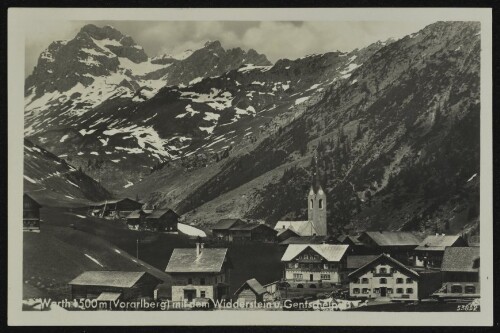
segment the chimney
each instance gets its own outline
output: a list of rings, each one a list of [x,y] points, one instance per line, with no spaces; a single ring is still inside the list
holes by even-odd
[[[202,242],[201,237],[198,237],[196,243],[196,253],[198,257],[201,254],[202,250],[204,247],[204,243]]]

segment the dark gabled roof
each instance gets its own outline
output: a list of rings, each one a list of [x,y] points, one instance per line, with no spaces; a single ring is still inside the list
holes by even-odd
[[[421,239],[417,236],[410,232],[390,231],[367,231],[363,234],[370,238],[379,246],[417,246],[421,243]]]
[[[299,244],[317,244],[330,243],[330,237],[328,236],[292,236],[294,237],[290,237],[279,243],[280,245]]]
[[[443,259],[441,267],[441,271],[446,272],[477,272],[479,268],[478,261],[480,257],[480,247],[446,247],[444,252]]]
[[[153,212],[145,218],[150,219],[156,219],[160,218],[169,212],[171,212],[177,216],[179,216],[171,209],[162,209],[158,210],[153,210]]]
[[[225,230],[229,229],[235,225],[236,224],[243,223],[243,221],[239,219],[220,219],[212,228],[212,230]]]
[[[431,235],[426,237],[415,249],[417,251],[444,251],[446,247],[454,245],[461,237],[460,235],[446,235]]]
[[[234,294],[236,295],[240,293],[243,289],[246,285],[247,286],[257,295],[261,295],[267,292],[267,290],[254,278],[251,279],[246,281],[243,285],[238,288]]]
[[[294,237],[299,237],[299,234],[292,229],[288,228],[284,229],[279,229],[281,230],[273,229],[278,231],[277,236],[279,236],[286,233],[291,233],[296,236],[291,236]]]
[[[349,277],[356,277],[362,275],[372,267],[377,264],[384,261],[392,265],[397,267],[399,270],[416,278],[419,278],[419,274],[414,270],[409,268],[397,260],[385,254],[382,254],[373,260],[349,274]]]
[[[231,230],[242,230],[240,231],[247,230],[253,230],[260,227],[264,227],[273,231],[276,233],[277,231],[269,226],[265,224],[257,223],[250,223],[246,224],[237,224],[229,228]]]
[[[359,246],[364,245],[358,238],[357,236],[347,235],[342,235],[337,238],[337,239],[340,243],[347,244],[357,245]]]
[[[196,248],[176,248],[173,252],[166,268],[165,272],[169,273],[204,272],[220,272],[223,264],[225,262],[228,248],[203,248],[198,256]]]
[[[351,255],[347,256],[347,269],[357,269],[376,259],[380,255]]]
[[[24,193],[23,198],[23,200],[26,200],[31,202],[31,203],[39,208],[42,207],[32,196],[26,193]]]
[[[141,272],[113,271],[86,271],[68,283],[68,284],[73,285],[103,286],[112,287],[116,287],[129,288],[135,285],[144,275],[150,273]]]

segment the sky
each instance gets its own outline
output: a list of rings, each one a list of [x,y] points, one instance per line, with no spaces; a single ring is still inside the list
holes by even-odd
[[[252,48],[266,55],[272,63],[282,58],[295,59],[309,54],[333,51],[348,51],[366,46],[379,40],[385,41],[389,38],[400,38],[417,31],[434,22],[425,20],[413,21],[244,21],[46,21],[34,22],[26,27],[25,40],[26,45],[25,62],[25,77],[31,73],[41,52],[53,41],[72,39],[85,24],[91,23],[98,26],[111,25],[126,35],[130,35],[145,51],[151,57],[165,53],[177,54],[187,49],[195,49],[208,40],[219,40],[225,49],[239,47],[245,50]]]

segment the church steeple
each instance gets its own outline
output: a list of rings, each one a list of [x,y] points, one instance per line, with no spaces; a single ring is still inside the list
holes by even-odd
[[[317,235],[323,236],[327,235],[326,208],[326,195],[321,187],[319,178],[318,161],[317,155],[315,155],[313,162],[313,177],[311,186],[308,197],[308,220],[311,221],[315,230]]]

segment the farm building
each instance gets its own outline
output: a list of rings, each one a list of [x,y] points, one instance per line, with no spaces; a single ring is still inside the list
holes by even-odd
[[[144,225],[145,219],[146,217],[152,213],[152,210],[148,210],[140,209],[132,212],[128,215],[126,216],[127,222],[128,227],[133,230],[139,230],[142,225]]]
[[[413,265],[417,267],[435,268],[439,269],[441,266],[446,246],[447,247],[467,247],[467,242],[459,235],[451,235],[437,234],[428,236],[416,247],[413,253]]]
[[[435,294],[438,298],[451,300],[467,298],[477,298],[480,294],[480,254],[479,247],[447,247],[444,252],[441,268],[442,280],[442,288]]]
[[[98,204],[91,210],[91,214],[101,217],[109,219],[116,219],[125,218],[134,211],[141,209],[143,204],[137,201],[128,198],[123,199],[109,200],[102,202]]]
[[[358,239],[358,236],[348,235],[342,235],[337,238],[337,242],[341,244],[349,245],[349,253],[352,255],[356,255],[369,254],[370,250],[365,244]]]
[[[346,262],[346,253],[349,245],[317,244],[290,244],[287,248],[281,260],[285,266],[284,279],[293,287],[302,288],[306,287],[310,288],[325,287],[329,287],[342,282],[345,278],[344,273]]]
[[[161,209],[159,210],[153,210],[151,214],[147,215],[145,218],[145,224],[146,222],[145,228],[148,230],[172,232],[176,232],[178,229],[178,225],[179,215],[171,209]]]
[[[274,229],[279,232],[283,232],[287,229],[289,229],[295,233],[299,236],[303,237],[304,236],[312,236],[317,234],[311,221],[278,221],[275,226]]]
[[[299,237],[299,234],[294,231],[292,230],[294,229],[287,228],[285,229],[280,229],[282,230],[273,229],[277,231],[277,237],[276,237],[278,242],[282,242],[292,237]]]
[[[408,258],[410,258],[412,251],[423,241],[420,237],[410,232],[390,231],[365,231],[357,239],[365,245],[367,253],[364,254],[381,254],[385,253],[405,264],[410,264]]]
[[[71,300],[84,298],[91,299],[97,299],[101,301],[110,301],[117,300],[130,301],[145,298],[150,299],[154,299],[154,291],[163,281],[146,272],[110,271],[86,271],[68,283],[71,289]]]
[[[237,302],[240,304],[245,304],[245,305],[249,304],[262,303],[264,302],[264,296],[267,292],[267,290],[254,278],[246,281],[242,286],[238,288],[234,294],[237,298]]]
[[[249,223],[247,224],[234,226],[229,229],[230,239],[233,241],[253,241],[270,242],[274,242],[276,238],[276,231],[267,225],[262,223]]]
[[[205,248],[203,243],[197,243],[195,248],[176,248],[173,252],[166,268],[165,272],[170,274],[174,280],[172,287],[172,301],[177,302],[191,303],[196,298],[209,298],[213,300],[219,300],[229,298],[230,275],[231,263],[227,254],[227,248]]]
[[[230,241],[232,241],[232,233],[230,232],[230,228],[236,226],[244,225],[246,223],[245,222],[239,219],[220,219],[212,228],[212,230],[213,236],[221,240]]]
[[[40,231],[40,211],[41,205],[36,201],[29,195],[25,193],[23,196],[23,231],[27,231],[38,232]]]

